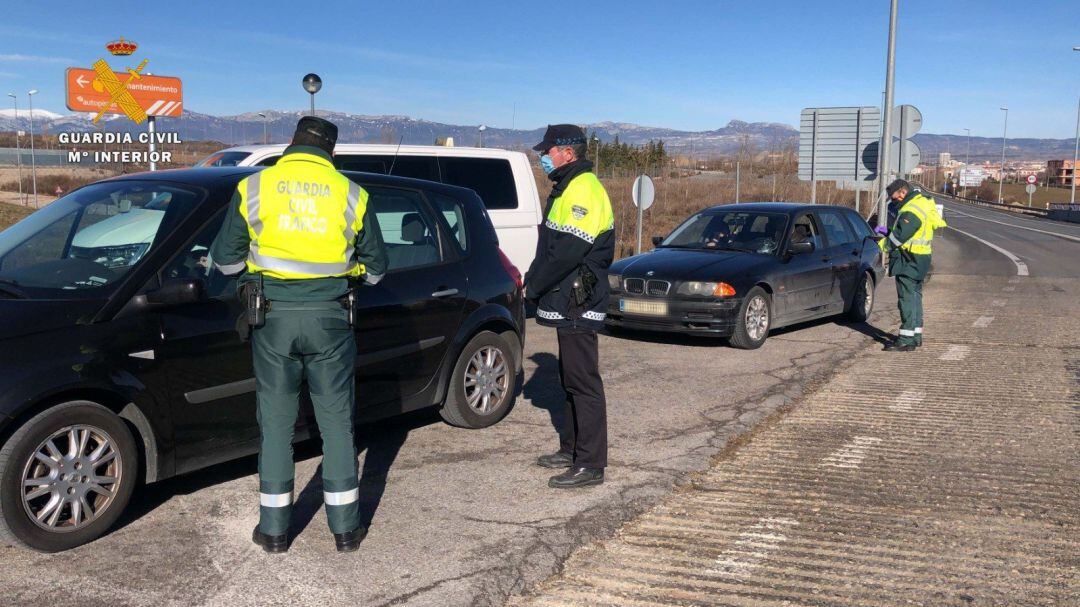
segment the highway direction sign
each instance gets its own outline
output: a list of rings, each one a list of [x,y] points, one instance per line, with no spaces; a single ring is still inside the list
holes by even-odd
[[[141,107],[147,116],[180,116],[183,108],[182,84],[180,78],[151,75],[133,75],[129,72],[113,72],[116,78],[130,93],[135,102]],[[110,114],[125,114],[123,110],[114,100],[93,69],[72,67],[66,70],[65,84],[67,108],[73,111],[97,113],[103,111]]]
[[[877,172],[880,113],[878,107],[835,107],[831,108],[807,108],[801,111],[800,121],[799,158],[799,180],[865,181],[874,179]]]
[[[987,177],[986,172],[980,169],[973,169],[968,168],[960,170],[960,186],[965,187],[978,187]]]

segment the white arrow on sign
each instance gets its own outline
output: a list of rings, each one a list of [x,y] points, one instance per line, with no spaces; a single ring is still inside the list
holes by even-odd
[[[85,79],[83,75],[81,74],[77,77],[76,82],[80,87],[80,88],[84,88],[85,86],[89,81]]]

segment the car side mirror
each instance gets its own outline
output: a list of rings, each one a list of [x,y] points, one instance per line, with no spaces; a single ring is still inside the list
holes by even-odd
[[[651,241],[654,246],[658,246],[663,242],[664,238],[663,236],[652,236]]]
[[[206,287],[203,279],[179,278],[166,280],[162,286],[145,294],[145,302],[153,307],[164,306],[176,306],[197,303],[206,299]]]
[[[807,241],[800,242],[792,242],[787,251],[791,255],[800,255],[812,253],[814,250],[814,246],[813,242]]]

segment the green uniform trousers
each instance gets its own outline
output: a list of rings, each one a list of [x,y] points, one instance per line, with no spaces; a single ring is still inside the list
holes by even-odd
[[[322,479],[328,523],[332,533],[347,533],[359,526],[359,503],[357,455],[353,434],[356,348],[353,332],[348,323],[346,311],[336,302],[273,302],[264,325],[252,332],[253,363],[257,386],[257,412],[261,433],[259,464],[260,490],[260,531],[277,536],[288,530],[294,489],[293,436],[298,415],[301,384],[306,380],[323,443]]]
[[[899,343],[903,345],[921,345],[923,330],[923,279],[898,274],[895,278],[898,297],[898,305],[901,318],[901,323],[899,333]]]

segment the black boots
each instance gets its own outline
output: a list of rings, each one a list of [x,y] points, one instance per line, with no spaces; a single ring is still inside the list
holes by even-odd
[[[257,524],[253,531],[252,540],[255,544],[261,546],[264,551],[268,553],[285,553],[288,549],[288,533],[279,535],[268,535],[261,532]]]
[[[884,351],[891,352],[911,352],[916,350],[917,346],[913,344],[900,344],[899,341],[894,341],[883,348]]]
[[[592,468],[574,467],[561,474],[551,477],[548,483],[551,488],[575,488],[602,484],[604,480],[604,469],[600,468]]]
[[[573,460],[571,455],[560,451],[552,454],[541,456],[536,460],[536,464],[542,467],[554,469],[571,467]]]
[[[352,531],[340,534],[333,534],[336,546],[338,552],[353,552],[357,550],[361,542],[365,537],[367,533],[367,529],[363,524]]]

